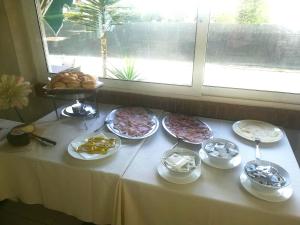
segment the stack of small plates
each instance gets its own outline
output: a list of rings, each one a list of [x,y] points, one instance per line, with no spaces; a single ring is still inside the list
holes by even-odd
[[[278,165],[274,163],[268,161],[260,160],[252,160],[254,161],[247,162],[244,168],[244,170],[240,177],[241,184],[248,192],[257,198],[272,202],[279,202],[284,201],[288,199],[292,196],[293,190],[291,184],[289,175],[287,171]]]
[[[159,175],[166,180],[172,183],[179,184],[185,184],[193,182],[197,180],[201,175],[201,161],[199,155],[194,151],[182,148],[177,147],[164,153],[160,163],[157,168]]]
[[[200,157],[203,162],[208,165],[219,169],[229,169],[233,168],[237,166],[241,163],[241,158],[238,147],[237,145],[227,140],[218,138],[214,138],[206,141],[202,144],[202,148],[199,152]]]

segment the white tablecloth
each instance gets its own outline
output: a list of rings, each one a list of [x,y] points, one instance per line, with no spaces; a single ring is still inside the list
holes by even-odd
[[[169,136],[162,128],[153,136],[144,141],[136,142],[126,142],[117,154],[103,160],[85,161],[74,159],[67,154],[66,147],[72,139],[95,129],[102,124],[105,116],[113,107],[106,105],[101,105],[101,118],[86,121],[90,129],[86,131],[83,122],[79,120],[67,119],[56,121],[54,112],[38,122],[37,133],[57,141],[57,146],[45,148],[33,141],[30,145],[18,148],[11,147],[5,141],[0,144],[0,200],[8,198],[21,200],[27,203],[38,203],[52,209],[67,213],[85,221],[89,221],[99,224],[140,225],[183,225],[271,225],[282,224],[293,225],[300,224],[300,174],[298,166],[286,137],[279,142],[269,145],[262,145],[262,158],[281,164],[290,174],[292,178],[294,193],[291,199],[282,203],[270,203],[255,198],[245,191],[239,183],[239,177],[244,164],[255,157],[254,144],[236,136],[231,129],[232,122],[209,119],[203,119],[210,125],[214,132],[214,136],[230,140],[238,144],[243,158],[242,165],[235,169],[224,171],[202,165],[202,175],[196,182],[185,185],[178,185],[169,183],[161,178],[156,172],[156,168],[160,161],[161,155],[175,143],[175,139]],[[12,126],[13,124],[4,124],[5,120],[0,120],[1,126]],[[196,146],[188,145],[193,149],[198,150]]]
[[[48,115],[37,122],[37,128],[36,133],[42,136],[55,140],[58,144],[54,147],[43,147],[38,143],[33,140],[28,146],[22,147],[12,147],[5,141],[1,142],[0,147],[0,200],[8,198],[15,199],[19,199],[26,203],[42,204],[48,208],[60,211],[76,217],[84,221],[89,221],[98,224],[111,224],[114,216],[115,201],[120,178],[141,146],[144,141],[126,141],[117,153],[105,159],[92,161],[85,161],[74,159],[67,154],[67,146],[71,140],[78,136],[92,131],[102,125],[106,114],[112,110],[114,106],[104,105],[100,105],[101,113],[100,118],[89,120],[86,122],[90,130],[86,131],[83,121],[75,119],[64,119],[57,121],[54,112]],[[12,126],[12,122],[1,120],[1,126]]]
[[[262,158],[282,165],[290,174],[293,182],[294,194],[288,201],[280,203],[272,203],[257,199],[244,190],[240,183],[239,179],[244,163],[255,158],[255,145],[235,135],[231,129],[232,123],[227,121],[208,119],[203,119],[213,130],[215,137],[224,138],[232,141],[238,145],[240,149],[242,157],[242,162],[240,166],[234,169],[228,170],[219,170],[202,164],[202,176],[195,182],[190,184],[182,185],[169,183],[159,176],[156,170],[158,164],[163,153],[167,150],[175,143],[175,139],[170,137],[166,132],[160,129],[157,134],[146,141],[134,160],[128,168],[122,178],[122,184],[119,188],[118,209],[118,217],[116,223],[120,225],[165,225],[169,224],[176,225],[269,225],[300,225],[300,171],[286,136],[282,140],[277,143],[266,145],[261,145]]]

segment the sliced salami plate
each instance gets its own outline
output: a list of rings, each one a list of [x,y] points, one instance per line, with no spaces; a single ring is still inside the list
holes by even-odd
[[[147,109],[140,107],[120,107],[113,110],[106,118],[106,125],[109,130],[115,134],[123,138],[132,139],[142,139],[150,136],[154,134],[157,130],[159,126],[159,122],[157,117],[155,116],[153,112]]]
[[[181,114],[173,114],[171,113],[166,116],[162,119],[162,124],[165,130],[174,137],[179,138],[185,142],[192,144],[200,144],[204,141],[211,138],[213,135],[211,128],[206,124],[199,119],[199,117],[183,115]]]

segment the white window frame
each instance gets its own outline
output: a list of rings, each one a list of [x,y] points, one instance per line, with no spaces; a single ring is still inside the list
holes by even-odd
[[[262,91],[240,89],[204,86],[203,85],[203,81],[205,61],[206,47],[209,22],[209,8],[201,6],[202,11],[198,13],[197,29],[195,49],[195,54],[193,72],[193,84],[191,87],[185,86],[153,83],[130,81],[126,81],[105,79],[101,79],[105,84],[103,89],[106,90],[135,93],[147,95],[185,99],[217,102],[246,105],[300,110],[300,95],[296,94]],[[37,80],[41,82],[47,82],[48,73],[44,50],[41,36],[36,13],[34,0],[21,0],[21,6],[24,14],[24,18],[30,41],[31,48],[34,53],[34,62],[37,72],[38,70]]]

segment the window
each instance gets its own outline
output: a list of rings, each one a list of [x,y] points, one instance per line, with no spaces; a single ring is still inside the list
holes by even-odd
[[[185,2],[184,8],[174,5],[176,1],[165,0],[157,1],[135,0],[121,0],[117,8],[130,9],[131,18],[121,24],[116,24],[107,31],[107,72],[109,76],[104,79],[105,89],[161,96],[175,97],[211,101],[300,109],[299,90],[297,86],[299,77],[299,50],[298,46],[300,29],[298,23],[299,17],[297,10],[300,3],[295,0],[226,0],[198,1],[189,0]],[[56,72],[71,67],[79,67],[84,71],[103,75],[102,69],[101,46],[99,42],[100,32],[94,31],[81,24],[65,20],[61,30],[55,35],[44,21],[45,17],[40,16],[41,29],[44,42],[44,51],[48,64],[48,72]],[[125,81],[114,76],[112,72],[116,69],[125,70],[129,65],[133,65],[140,78],[131,80],[139,82]],[[39,35],[28,13],[24,13],[28,24],[29,35]],[[40,52],[40,48],[36,47],[37,36],[30,37],[35,52]],[[32,11],[34,7],[23,4],[24,12]],[[71,5],[67,5],[63,8],[64,12],[69,12]],[[40,54],[36,54],[35,62],[40,60]],[[86,2],[86,0],[77,0],[74,2]],[[40,4],[42,0],[35,0]]]
[[[192,86],[192,80],[196,33],[197,9],[193,0],[188,0],[182,5],[180,1],[167,0],[163,1],[159,0],[118,0],[108,1],[102,6],[98,6],[97,1],[81,0],[76,1],[64,0],[55,0],[51,1],[39,0],[40,19],[44,37],[46,40],[44,45],[49,72],[56,73],[72,67],[80,67],[81,71],[106,78],[120,79],[178,85]]]
[[[300,5],[299,1],[289,0],[280,0],[276,1],[268,0],[235,0],[225,1],[215,0],[211,8],[211,13],[207,47],[204,81],[205,86],[229,88],[238,88],[242,89],[292,93],[300,93],[299,85],[300,81],[300,24],[298,23],[300,16],[298,9]]]

